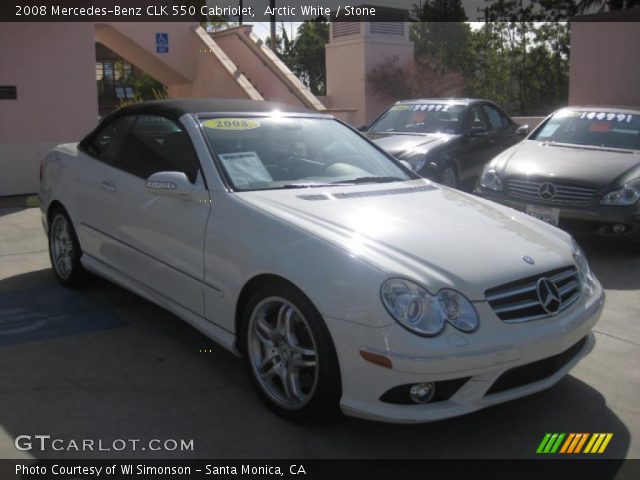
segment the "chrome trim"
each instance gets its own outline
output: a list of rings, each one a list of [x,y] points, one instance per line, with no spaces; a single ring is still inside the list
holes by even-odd
[[[507,323],[521,323],[553,316],[567,309],[576,302],[581,295],[581,286],[579,274],[576,268],[571,266],[542,273],[489,289],[485,293],[485,298],[496,315],[503,321]],[[540,300],[538,293],[538,286],[540,281],[548,281],[557,289],[560,299],[560,305],[557,311],[551,312],[546,311]],[[520,310],[522,315],[517,315]]]
[[[591,187],[578,186],[552,182],[546,180],[540,181],[525,179],[511,178],[506,182],[509,193],[515,197],[552,204],[573,205],[578,205],[582,206],[589,205],[595,197],[596,189]],[[543,196],[542,192],[543,187],[545,188],[544,192],[549,196]]]

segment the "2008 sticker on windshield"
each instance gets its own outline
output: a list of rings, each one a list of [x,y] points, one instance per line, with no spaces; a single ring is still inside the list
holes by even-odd
[[[260,127],[260,123],[255,120],[243,118],[215,118],[203,122],[203,126],[206,128],[221,130],[248,130],[258,128]]]

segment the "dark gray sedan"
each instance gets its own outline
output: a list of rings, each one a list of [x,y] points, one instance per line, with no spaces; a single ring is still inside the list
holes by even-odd
[[[451,187],[471,190],[484,165],[496,155],[513,144],[522,140],[528,133],[528,126],[519,126],[501,109],[493,103],[485,100],[452,98],[440,99],[401,100],[389,108],[367,128],[363,127],[365,135],[386,151],[401,160],[405,160],[420,175]]]
[[[495,157],[484,169],[474,193],[520,210],[549,223],[574,232],[623,237],[640,242],[640,109],[598,106],[564,108],[555,112],[544,120],[526,140]]]

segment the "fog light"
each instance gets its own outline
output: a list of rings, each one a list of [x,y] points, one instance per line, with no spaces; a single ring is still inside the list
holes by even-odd
[[[411,400],[415,403],[421,404],[429,402],[433,397],[435,393],[435,385],[431,382],[426,383],[422,383],[411,386],[410,391],[410,396]]]
[[[614,224],[613,228],[613,232],[617,234],[621,234],[625,232],[626,230],[626,226],[623,224]]]

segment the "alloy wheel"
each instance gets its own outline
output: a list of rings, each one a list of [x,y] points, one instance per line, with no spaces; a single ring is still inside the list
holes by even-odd
[[[290,410],[296,410],[302,408],[311,400],[317,387],[319,373],[318,352],[313,334],[307,320],[297,307],[286,299],[279,297],[264,298],[253,310],[249,322],[248,350],[250,365],[256,379],[262,389],[272,401],[281,407]]]

